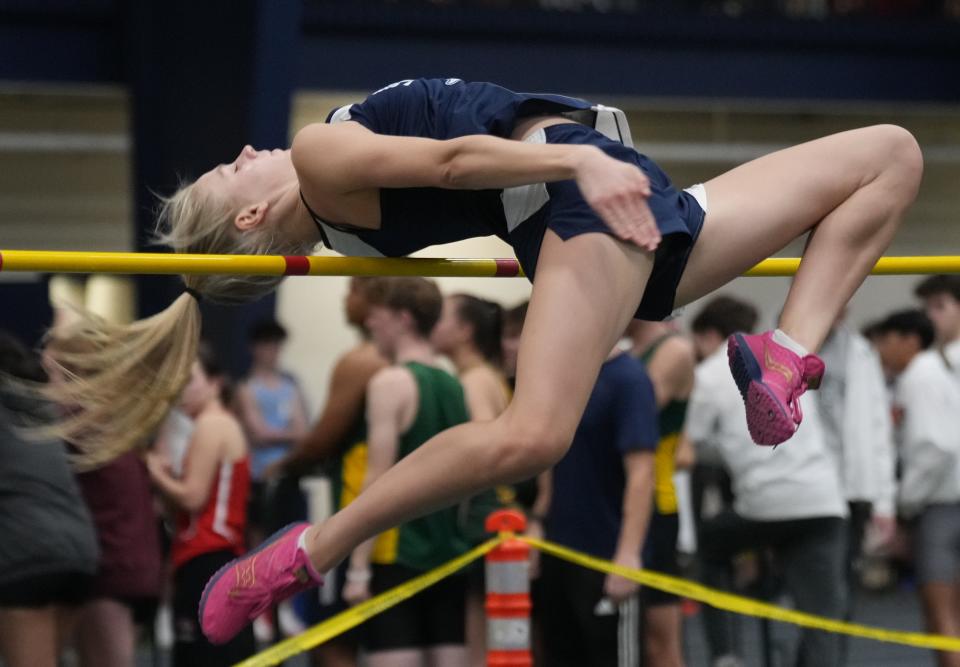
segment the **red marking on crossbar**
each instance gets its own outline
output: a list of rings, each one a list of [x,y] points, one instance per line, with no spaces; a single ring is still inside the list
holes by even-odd
[[[308,275],[310,267],[309,259],[304,256],[284,256],[284,260],[286,265],[284,273],[286,275]]]
[[[495,277],[518,277],[520,270],[519,262],[517,260],[509,259],[495,259],[496,267]]]
[[[489,650],[487,653],[487,665],[490,667],[531,667],[533,664],[532,655],[529,649],[520,649],[518,650]]]
[[[0,271],[2,271],[3,267],[3,255],[1,251],[0,253]]]

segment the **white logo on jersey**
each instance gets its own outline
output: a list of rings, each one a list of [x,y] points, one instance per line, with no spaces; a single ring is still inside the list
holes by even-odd
[[[451,86],[456,84],[462,82],[462,80],[457,78],[449,78],[445,80],[445,85]]]
[[[381,92],[394,88],[401,86],[409,87],[413,83],[414,79],[408,79],[406,80],[402,80],[388,85],[384,87],[373,92],[371,95],[375,95]]]

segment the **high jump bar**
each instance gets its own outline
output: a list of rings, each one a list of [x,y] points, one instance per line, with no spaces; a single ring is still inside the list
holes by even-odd
[[[386,258],[316,256],[239,255],[20,250],[0,250],[0,271],[11,272],[143,274],[222,274],[257,275],[473,277],[520,277],[524,275],[516,259]],[[960,256],[902,256],[898,257],[882,257],[871,271],[871,275],[912,275],[946,273],[960,273]],[[755,277],[780,277],[793,275],[799,267],[800,258],[771,258],[761,262],[743,275]]]

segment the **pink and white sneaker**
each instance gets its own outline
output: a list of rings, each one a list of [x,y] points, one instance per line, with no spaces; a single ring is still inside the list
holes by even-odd
[[[280,530],[251,552],[223,566],[208,582],[201,597],[199,608],[199,619],[203,633],[213,644],[221,644],[230,640],[249,623],[277,603],[303,590],[323,583],[322,576],[316,572],[305,551],[298,546],[300,536],[311,524],[305,522],[292,524]]]
[[[730,368],[745,403],[748,427],[753,440],[759,445],[777,445],[792,437],[803,418],[799,398],[808,388],[817,389],[826,366],[817,355],[811,354],[802,357],[773,340],[773,331],[761,334],[751,335],[738,333],[729,337],[727,349]]]

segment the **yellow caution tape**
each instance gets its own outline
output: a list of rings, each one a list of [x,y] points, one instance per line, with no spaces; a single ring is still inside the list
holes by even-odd
[[[960,638],[884,629],[836,620],[788,609],[710,588],[691,581],[643,569],[627,568],[541,539],[502,533],[497,537],[437,568],[366,601],[239,663],[236,667],[268,667],[320,645],[409,598],[482,557],[509,537],[516,537],[543,552],[587,568],[618,575],[643,585],[707,604],[719,609],[739,614],[778,621],[818,630],[921,648],[948,651],[960,651]]]
[[[353,607],[320,623],[297,636],[285,640],[239,663],[236,667],[264,667],[276,665],[286,659],[315,647],[353,628],[374,616],[379,614],[413,596],[485,555],[503,541],[501,536],[487,542],[437,568]]]
[[[543,552],[587,568],[618,575],[643,585],[707,604],[716,608],[744,615],[780,621],[800,626],[834,633],[923,648],[950,651],[960,651],[960,638],[876,628],[817,616],[768,604],[752,599],[712,589],[690,581],[650,571],[623,567],[543,540],[522,536],[517,537]]]

